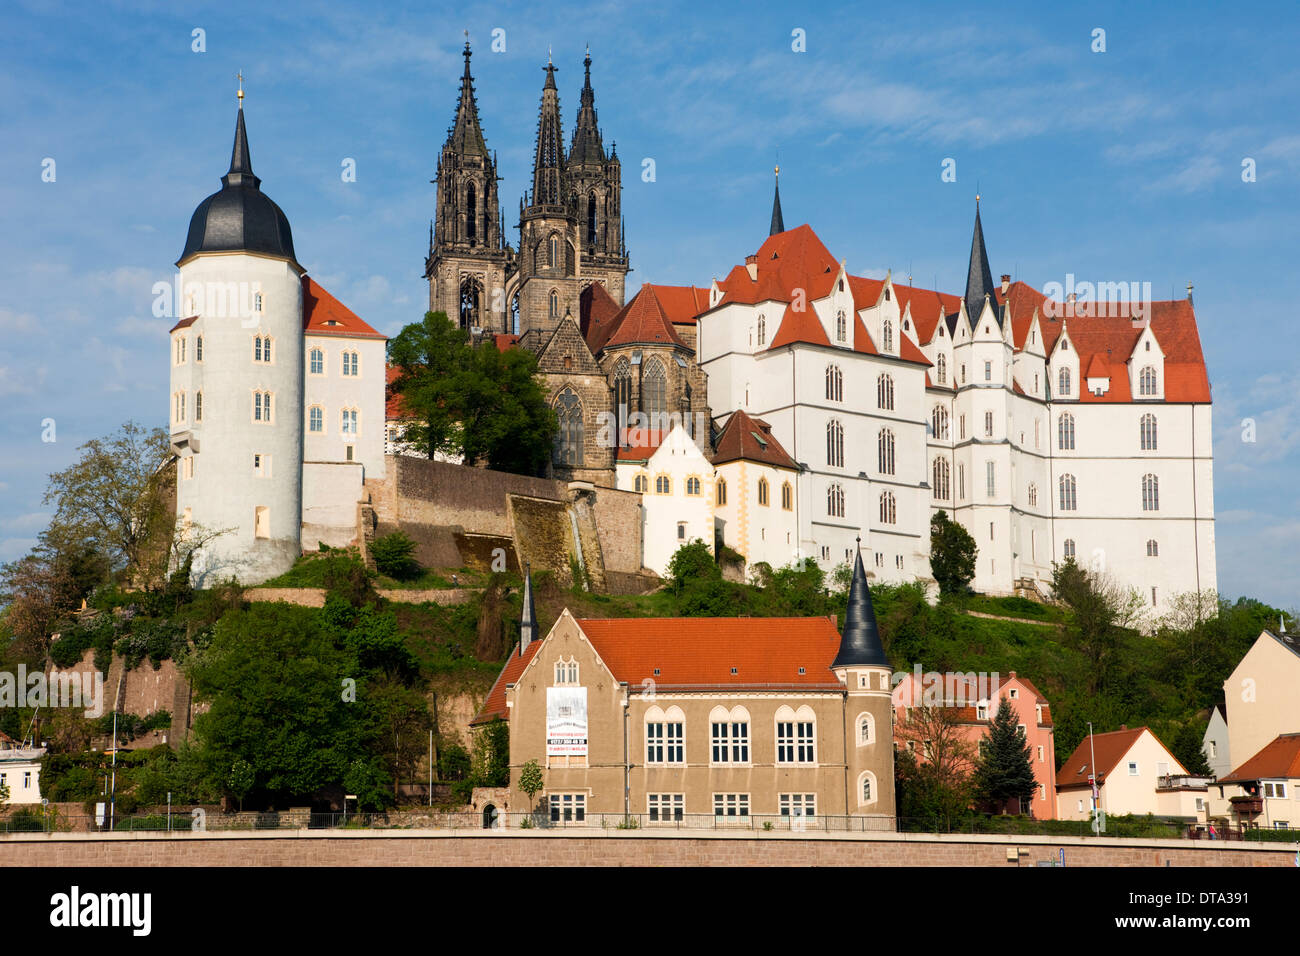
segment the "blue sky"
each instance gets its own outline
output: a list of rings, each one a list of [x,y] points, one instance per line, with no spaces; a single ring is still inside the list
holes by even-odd
[[[767,233],[773,164],[779,155],[786,225],[808,222],[856,274],[914,276],[917,284],[962,292],[977,184],[992,267],[1038,287],[1071,274],[1095,281],[1150,281],[1155,299],[1181,295],[1191,281],[1213,389],[1219,590],[1293,607],[1300,603],[1300,405],[1292,324],[1300,279],[1300,69],[1293,56],[1300,14],[1293,5],[1093,4],[1073,13],[1039,4],[902,6],[893,10],[757,3],[719,13],[700,4],[408,4],[319,8],[307,4],[17,3],[8,7],[0,51],[0,400],[0,561],[24,554],[49,516],[41,500],[47,474],[75,460],[76,446],[131,419],[161,425],[167,413],[167,320],[152,317],[152,284],[170,278],[192,213],[227,168],[235,114],[235,72],[243,70],[253,167],[291,221],[298,257],[316,278],[374,326],[390,334],[421,316],[428,293],[421,274],[434,195],[430,181],[456,102],[464,28],[470,31],[480,112],[489,146],[499,152],[502,202],[509,217],[528,181],[546,52],[553,47],[565,126],[570,131],[581,85],[583,45],[590,42],[599,122],[622,157],[631,289],[644,281],[705,284],[754,251]],[[941,182],[943,160],[956,160],[957,182]],[[57,442],[40,441],[45,418],[56,420]],[[357,182],[341,180],[343,159],[356,160]],[[1242,442],[1242,419],[1255,420],[1257,441]],[[1242,161],[1255,160],[1256,182],[1242,182]],[[1105,29],[1105,52],[1092,52],[1094,29]],[[505,30],[505,52],[489,50],[496,29]],[[193,52],[193,30],[204,29],[206,52]],[[55,160],[55,182],[42,182],[44,159]],[[641,179],[644,159],[654,159],[655,181]],[[805,31],[806,51],[794,52],[793,30]]]

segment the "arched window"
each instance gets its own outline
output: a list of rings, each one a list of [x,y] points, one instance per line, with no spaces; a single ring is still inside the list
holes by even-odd
[[[272,360],[272,340],[270,336],[256,335],[254,339],[254,362],[270,363]]]
[[[891,475],[895,474],[895,440],[893,432],[889,429],[881,429],[878,438],[878,469],[881,474]]]
[[[948,500],[950,495],[950,465],[947,459],[943,457],[936,457],[933,464],[933,479],[932,483],[933,497],[937,500]]]
[[[839,310],[836,316],[836,340],[839,342],[847,342],[847,321],[845,311]]]
[[[323,433],[323,409],[319,406],[312,406],[309,411],[309,431],[313,433]]]
[[[1058,379],[1058,395],[1062,397],[1070,395],[1071,391],[1071,375],[1069,367],[1062,367],[1059,372]]]
[[[1158,542],[1154,539],[1149,539],[1146,543],[1146,552],[1148,557],[1156,557],[1159,553]]]
[[[666,475],[657,475],[655,481],[655,488],[656,494],[665,495],[671,494],[671,478]]]
[[[1142,450],[1157,450],[1157,423],[1155,415],[1148,413],[1142,417],[1140,425],[1140,441]]]
[[[196,392],[194,406],[195,412],[194,419],[196,423],[202,422],[203,414],[203,394],[201,390]]]
[[[1037,507],[1037,500],[1038,496],[1036,483],[1030,482],[1028,489],[1028,505],[1032,507]]]
[[[1153,474],[1145,474],[1142,479],[1142,507],[1144,511],[1159,511],[1158,490],[1158,478]]]
[[[459,317],[460,327],[464,329],[481,326],[480,313],[481,299],[480,290],[477,280],[467,277],[462,283],[460,289],[460,312]]]
[[[597,228],[596,224],[597,212],[597,202],[595,193],[593,192],[588,196],[587,213],[587,243],[593,247],[597,240]]]
[[[1060,477],[1058,482],[1059,488],[1059,507],[1061,511],[1072,511],[1077,510],[1077,489],[1076,480],[1073,475],[1065,474]]]
[[[560,258],[559,239],[557,235],[553,233],[549,237],[547,244],[547,265],[551,268],[557,268],[561,263]]]
[[[843,378],[841,369],[836,365],[828,365],[826,371],[826,399],[834,401],[842,401],[843,397]]]
[[[715,484],[716,490],[716,502],[718,506],[724,506],[727,502],[727,488],[725,479],[718,478]]]
[[[686,484],[686,494],[690,496],[699,496],[701,493],[701,480],[697,477],[688,477]]]
[[[656,358],[652,358],[644,367],[642,382],[641,410],[650,416],[661,415],[667,413],[667,377],[662,363]],[[656,422],[652,417],[652,428]]]
[[[254,421],[258,422],[269,423],[272,421],[272,414],[273,410],[272,395],[269,391],[254,391]]]
[[[648,479],[646,475],[640,474],[635,476],[634,483],[634,491],[638,493],[646,493],[648,489]]]
[[[827,442],[827,465],[834,467],[843,467],[844,461],[844,431],[840,421],[832,420],[828,423],[826,432]]]
[[[760,477],[758,484],[757,492],[758,496],[758,504],[762,506],[769,506],[769,483],[765,477]]]
[[[1155,396],[1157,393],[1157,379],[1154,367],[1148,366],[1141,370],[1139,378],[1139,394],[1142,396]]]
[[[310,373],[319,375],[324,373],[324,363],[323,350],[316,348],[310,349]]]
[[[874,776],[871,772],[867,771],[860,775],[857,788],[859,805],[868,805],[876,802],[877,796]]]
[[[1073,416],[1068,413],[1062,413],[1058,420],[1058,450],[1075,450],[1075,425]]]
[[[341,413],[341,433],[344,437],[351,436],[354,438],[358,433],[358,409],[343,409]]]
[[[894,382],[892,378],[889,374],[881,374],[878,378],[878,407],[887,410],[894,410]]]
[[[864,713],[858,716],[857,725],[857,744],[860,746],[869,745],[875,742],[874,718],[868,713]]]
[[[761,314],[758,316],[757,329],[757,342],[760,347],[766,345],[766,328],[765,315]]]
[[[880,497],[880,521],[885,524],[895,524],[897,516],[896,511],[896,499],[894,495],[891,491],[885,490]]]
[[[475,184],[471,180],[466,187],[466,237],[473,245],[477,237],[477,200]]]
[[[564,388],[557,397],[555,407],[559,426],[554,447],[553,463],[558,466],[577,467],[583,465],[584,432],[584,418],[582,404],[577,395],[570,388]]]
[[[559,295],[557,290],[552,289],[549,294],[548,301],[548,315],[551,320],[558,320],[560,316],[559,313]]]
[[[782,493],[781,497],[783,510],[790,511],[793,506],[793,494],[791,485],[788,481],[783,483],[782,488]]]
[[[843,517],[845,512],[845,498],[844,491],[841,485],[837,484],[833,484],[828,488],[827,499],[828,515],[832,517]]]
[[[940,355],[937,359],[937,384],[942,385],[946,385],[946,356]]]
[[[359,352],[352,350],[347,350],[342,353],[342,374],[345,376],[356,377],[359,373]]]
[[[886,319],[883,323],[883,333],[882,337],[883,343],[882,347],[883,351],[890,352],[894,351],[894,341],[892,320]]]
[[[935,405],[932,414],[932,432],[934,437],[939,440],[948,440],[950,436],[949,417],[949,413],[946,407],[942,405]]]
[[[1063,546],[1063,557],[1067,560],[1073,560],[1076,556],[1076,545],[1074,539],[1065,539]]]
[[[630,364],[626,357],[617,360],[614,371],[614,391],[615,411],[619,436],[621,441],[627,422],[632,399],[632,380]]]

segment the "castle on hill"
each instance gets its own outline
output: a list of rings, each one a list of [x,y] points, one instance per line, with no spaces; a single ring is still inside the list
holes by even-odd
[[[531,186],[520,200],[516,247],[507,242],[494,156],[482,131],[467,44],[455,116],[437,162],[436,201],[425,265],[431,309],[445,311],[481,341],[532,351],[559,424],[550,477],[643,495],[643,564],[661,573],[679,543],[698,538],[776,567],[810,556],[828,571],[851,558],[860,535],[869,575],[878,582],[928,579],[930,516],[940,509],[967,528],[980,548],[973,587],[992,594],[1047,590],[1054,564],[1069,558],[1114,574],[1159,611],[1174,593],[1216,587],[1210,392],[1192,301],[1064,302],[1006,276],[995,284],[977,203],[964,295],[853,275],[806,224],[787,230],[777,191],[767,237],[726,275],[699,286],[644,284],[625,302],[630,259],[621,209],[621,165],[598,126],[588,53],[576,122],[566,150],[554,64],[545,67]],[[188,313],[172,330],[172,439],[178,459],[178,515],[210,529],[231,529],[204,549],[200,569],[232,568],[249,582],[270,578],[318,542],[354,537],[368,479],[382,478],[400,444],[400,402],[386,401],[385,338],[331,296],[297,264],[288,220],[253,174],[241,107],[230,170],[195,213],[180,261]],[[259,288],[248,315],[219,315],[203,290],[236,283]]]

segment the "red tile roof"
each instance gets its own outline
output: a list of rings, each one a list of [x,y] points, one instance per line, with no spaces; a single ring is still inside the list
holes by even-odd
[[[730,461],[741,460],[754,461],[789,469],[798,470],[798,465],[779,443],[771,431],[771,427],[767,422],[750,416],[742,410],[736,410],[728,419],[717,441],[715,454],[711,461],[716,466]]]
[[[393,390],[393,384],[400,375],[400,369],[392,366],[386,366],[386,420],[402,420],[415,418],[404,406],[401,395]]]
[[[664,311],[674,325],[694,325],[697,315],[709,309],[709,289],[690,286],[670,286],[654,284],[652,287]]]
[[[620,311],[620,307],[600,282],[593,282],[580,293],[579,323],[581,332],[593,354],[607,341],[614,325],[613,321]]]
[[[806,304],[804,309],[796,310],[792,302],[786,307],[775,335],[772,340],[770,348],[774,349],[797,342],[811,344],[831,345],[819,318],[811,307]]]
[[[363,321],[311,278],[305,274],[302,278],[303,292],[303,326],[305,334],[317,334],[336,335],[357,338],[387,338]]]
[[[1147,726],[1098,734],[1091,738],[1085,737],[1057,774],[1058,790],[1089,786],[1088,776],[1094,772],[1093,752],[1095,749],[1095,769],[1098,785],[1104,784],[1107,778],[1144,732],[1150,732]],[[1171,754],[1170,760],[1177,763]]]
[[[767,301],[791,302],[797,289],[802,289],[808,302],[825,297],[830,292],[840,266],[808,225],[804,224],[794,229],[768,237],[756,254],[756,277],[751,279],[745,266],[736,266],[720,285],[724,293],[721,303],[736,302],[751,304]]]
[[[1226,777],[1218,782],[1240,782],[1264,779],[1300,779],[1300,733],[1289,733],[1280,735]]]
[[[652,679],[659,689],[726,687],[731,689],[773,687],[814,690],[843,690],[843,686],[829,669],[839,648],[840,636],[834,623],[827,617],[806,618],[671,618],[579,619],[578,624],[616,679],[639,688],[645,679]]]
[[[622,430],[620,445],[616,452],[617,460],[630,462],[647,461],[657,451],[666,436],[661,430],[636,427]]]
[[[526,667],[535,655],[542,642],[538,640],[531,642],[521,655],[517,648],[511,651],[511,655],[499,674],[478,714],[470,722],[470,726],[491,721],[498,718],[508,720],[508,709],[506,705],[506,684],[515,683]]]
[[[494,344],[497,350],[503,352],[516,346],[520,339],[520,335],[501,333],[497,333],[493,335]]]
[[[679,337],[658,298],[655,288],[648,283],[643,285],[636,295],[613,320],[613,327],[608,339],[597,348],[607,348],[622,345],[676,345],[687,349],[685,342]]]

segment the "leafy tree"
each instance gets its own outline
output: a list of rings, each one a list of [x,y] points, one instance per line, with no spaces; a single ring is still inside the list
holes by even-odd
[[[486,787],[501,787],[509,785],[509,726],[506,721],[497,719],[477,729],[472,764],[471,778],[473,786]]]
[[[462,455],[466,464],[485,464],[492,469],[539,475],[546,465],[559,424],[537,377],[535,355],[521,348],[498,352],[492,339],[472,347],[466,330],[460,329],[442,312],[429,312],[422,322],[406,326],[389,344],[389,359],[400,373],[391,386],[414,419],[403,438],[432,459],[437,452]]]
[[[400,530],[376,539],[369,547],[370,553],[374,558],[377,570],[383,574],[398,580],[412,580],[420,576],[422,569],[414,556],[416,543]]]
[[[455,743],[440,748],[438,763],[438,774],[440,779],[456,781],[466,779],[471,771],[471,760],[468,752],[461,744]]]
[[[950,830],[970,813],[973,791],[971,777],[976,757],[975,747],[968,739],[956,713],[952,708],[924,705],[908,708],[905,719],[896,725],[896,734],[905,745],[896,751],[895,765],[898,811],[901,826],[905,828]]]
[[[227,787],[239,802],[239,808],[242,812],[242,804],[244,797],[254,788],[256,777],[255,767],[246,760],[239,758],[233,762],[226,781]]]
[[[944,511],[937,511],[931,518],[931,571],[939,586],[941,594],[948,595],[965,592],[975,573],[975,565],[978,549],[974,539],[960,523],[950,521]]]
[[[1007,698],[1002,698],[997,712],[986,734],[975,768],[974,781],[977,799],[983,805],[1005,812],[1008,803],[1013,803],[1018,813],[1021,801],[1030,800],[1036,794],[1038,785],[1033,773],[1031,750],[1024,733],[1018,726],[1016,712]]]
[[[1095,695],[1114,681],[1118,659],[1124,643],[1125,633],[1140,622],[1143,606],[1140,595],[1132,589],[1125,589],[1112,580],[1080,567],[1072,558],[1053,568],[1053,593],[1069,611],[1066,635],[1068,643],[1083,655],[1088,665],[1083,677],[1089,692]]]
[[[538,762],[534,759],[524,764],[520,771],[518,779],[518,788],[529,797],[530,814],[532,810],[535,797],[544,787],[543,775]]]

